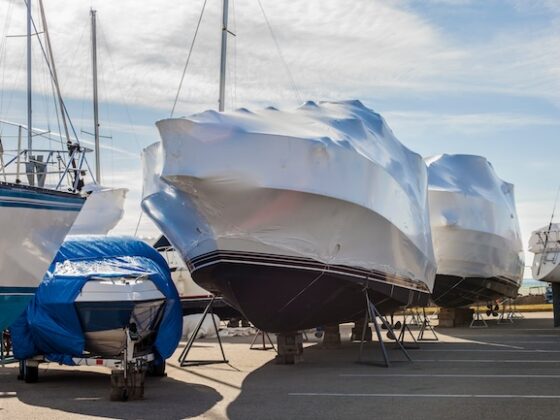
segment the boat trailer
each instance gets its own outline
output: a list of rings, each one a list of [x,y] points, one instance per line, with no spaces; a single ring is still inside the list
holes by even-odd
[[[139,337],[137,335],[135,325],[131,324],[126,330],[127,342],[121,358],[106,358],[99,356],[73,357],[72,360],[75,366],[90,366],[105,367],[111,369],[111,382],[110,401],[122,401],[142,399],[144,395],[144,384],[146,374],[153,376],[165,376],[165,362],[159,365],[154,365],[155,357],[154,353],[135,354],[135,344]],[[18,378],[28,383],[34,383],[38,381],[39,365],[43,363],[50,363],[44,356],[36,356],[32,358],[20,361],[20,370]]]

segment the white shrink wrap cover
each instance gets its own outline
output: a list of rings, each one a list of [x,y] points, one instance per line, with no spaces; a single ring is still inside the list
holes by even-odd
[[[368,272],[375,273],[377,281],[401,286],[420,293],[429,293],[433,285],[435,266],[427,202],[427,171],[423,159],[400,143],[382,117],[358,101],[308,103],[294,110],[282,111],[271,107],[255,111],[244,109],[223,113],[207,111],[184,118],[166,119],[157,123],[162,141],[144,149],[144,175],[143,208],[186,260],[193,274],[197,269],[193,261],[216,252],[288,258],[291,262],[312,261],[324,271],[334,266],[360,269],[355,278],[368,278]]]
[[[469,155],[450,155],[444,154],[426,159],[429,177],[429,197],[430,215],[438,275],[481,279],[480,288],[492,288],[490,284],[482,285],[482,279],[497,279],[508,284],[516,292],[521,282],[524,268],[524,260],[519,223],[516,211],[513,185],[500,179],[487,159],[481,156]]]

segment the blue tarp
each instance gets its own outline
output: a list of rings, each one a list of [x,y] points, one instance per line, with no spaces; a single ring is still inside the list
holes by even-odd
[[[85,339],[74,302],[85,283],[92,277],[111,277],[127,275],[148,275],[167,300],[155,343],[156,360],[161,361],[170,357],[177,347],[182,333],[182,310],[177,290],[172,280],[169,268],[163,257],[153,248],[144,242],[131,237],[82,236],[68,237],[61,247],[31,302],[22,316],[11,326],[14,354],[17,359],[25,359],[38,355],[43,355],[49,360],[73,366],[72,357],[81,357],[84,353]]]

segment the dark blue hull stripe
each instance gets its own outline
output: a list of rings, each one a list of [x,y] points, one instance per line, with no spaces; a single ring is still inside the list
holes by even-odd
[[[0,201],[0,207],[17,208],[26,208],[38,210],[55,210],[64,211],[79,212],[81,209],[81,203],[77,206],[70,207],[68,206],[62,206],[43,204],[37,204],[18,202],[19,203],[11,202],[6,202]]]
[[[13,184],[0,183],[0,207],[17,208],[25,208],[39,210],[54,210],[75,212],[80,211],[86,199],[76,194],[40,188],[26,188]]]
[[[86,199],[77,194],[66,192],[62,192],[54,190],[42,189],[37,189],[27,190],[15,185],[0,184],[0,198],[6,197],[24,199],[36,199],[45,200],[51,202],[72,204],[79,205]]]
[[[23,295],[32,294],[36,293],[37,287],[27,287],[5,286],[0,286],[0,295],[8,294],[12,295],[19,294]]]

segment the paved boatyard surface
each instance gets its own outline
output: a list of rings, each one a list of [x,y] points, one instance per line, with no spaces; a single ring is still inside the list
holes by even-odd
[[[415,361],[409,364],[390,344],[390,356],[396,361],[391,368],[357,363],[359,343],[349,343],[350,326],[342,325],[343,345],[337,349],[325,349],[313,342],[308,342],[304,354],[305,362],[294,366],[274,365],[274,351],[249,351],[250,337],[226,337],[225,350],[231,364],[178,369],[175,356],[169,361],[167,378],[147,378],[144,401],[109,402],[109,371],[97,368],[68,368],[50,364],[40,370],[39,384],[26,384],[16,379],[17,371],[15,366],[0,368],[0,419],[63,419],[67,418],[178,419],[191,417],[249,419],[324,418],[429,419],[551,419],[560,418],[560,330],[552,328],[551,313],[525,314],[526,319],[516,321],[514,325],[497,325],[494,319],[487,329],[454,328],[438,330],[440,343],[422,343],[420,350],[409,350]],[[191,354],[193,358],[211,358],[219,356],[214,340],[200,340]],[[375,343],[366,346],[368,359],[380,361],[381,355]]]

